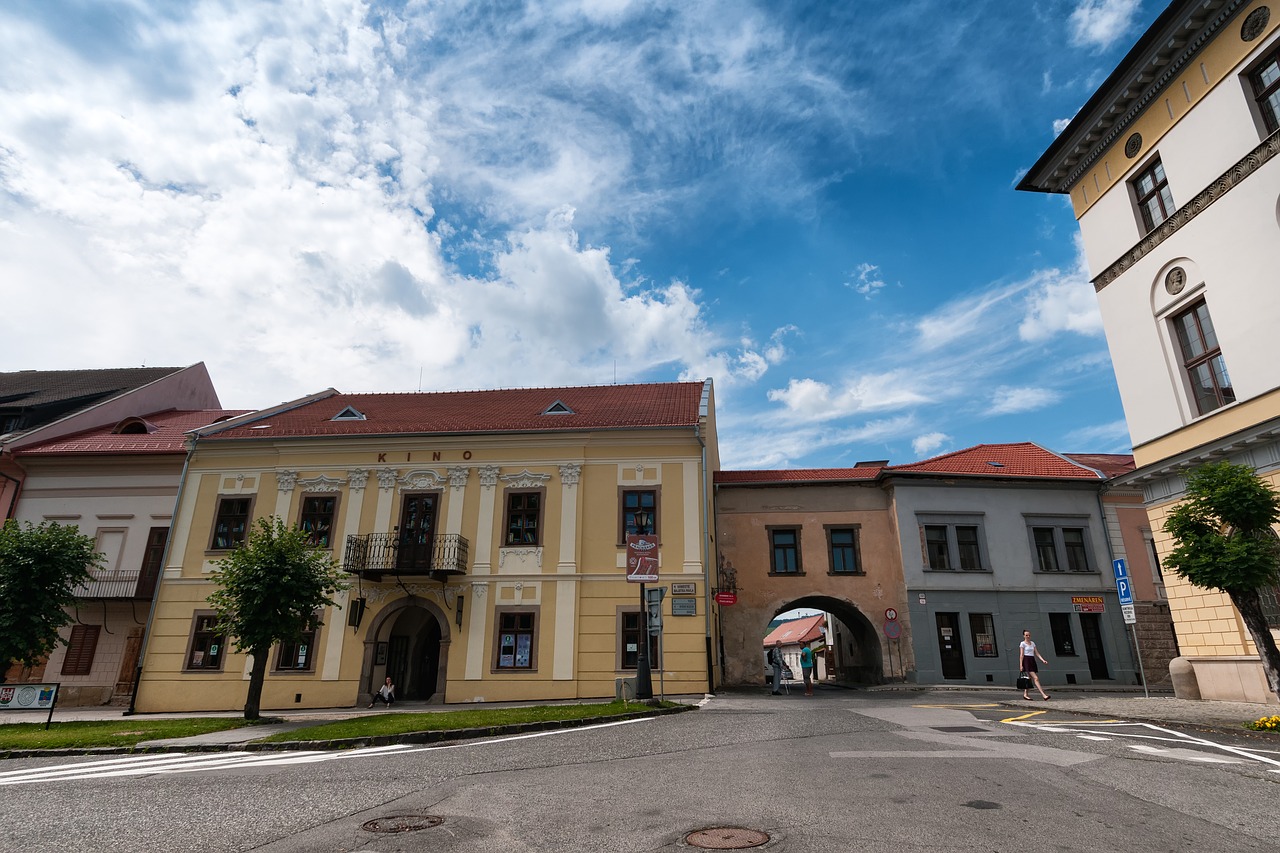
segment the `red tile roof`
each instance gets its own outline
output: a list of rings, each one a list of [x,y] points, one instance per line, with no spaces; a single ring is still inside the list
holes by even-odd
[[[1069,453],[1063,455],[1082,465],[1096,469],[1109,479],[1133,472],[1136,468],[1135,461],[1132,454],[1089,454]]]
[[[560,432],[604,429],[693,427],[698,424],[703,384],[699,382],[444,392],[371,394],[331,394],[281,411],[264,413],[227,429],[211,431],[201,440],[351,435],[471,434],[517,432]],[[364,419],[332,420],[349,407],[362,415]],[[543,414],[557,403],[569,410],[565,413]]]
[[[774,470],[715,471],[714,476],[715,484],[736,485],[758,485],[815,482],[835,482],[855,480],[874,480],[883,469],[882,465],[851,468],[833,468]]]
[[[779,625],[764,638],[763,643],[765,648],[772,647],[775,642],[780,642],[784,645],[815,641],[823,637],[822,627],[825,622],[825,614],[818,614],[785,622]]]
[[[190,430],[210,424],[224,417],[246,414],[247,410],[207,410],[185,411],[168,410],[163,412],[146,414],[140,418],[148,427],[149,431],[140,433],[116,433],[117,424],[97,428],[21,448],[15,453],[19,456],[41,456],[91,454],[181,454],[186,452],[185,435]]]
[[[886,472],[890,474],[935,474],[1004,477],[1029,477],[1063,479],[1099,479],[1099,475],[1094,471],[1030,442],[1005,444],[983,444],[911,464],[892,466]]]

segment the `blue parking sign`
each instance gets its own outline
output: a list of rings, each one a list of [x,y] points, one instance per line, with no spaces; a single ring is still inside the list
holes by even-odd
[[[1116,581],[1117,589],[1119,596],[1120,605],[1131,605],[1133,602],[1132,591],[1128,578],[1121,578]]]

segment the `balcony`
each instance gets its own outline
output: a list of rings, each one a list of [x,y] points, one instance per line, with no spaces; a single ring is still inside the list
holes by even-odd
[[[91,570],[91,579],[75,588],[72,593],[79,599],[139,599],[150,600],[153,596],[159,572],[148,572],[117,570]]]
[[[343,566],[344,571],[375,582],[383,580],[385,575],[402,576],[427,576],[445,582],[450,576],[466,574],[469,545],[465,538],[456,534],[449,534],[425,537],[414,534],[403,537],[395,533],[352,535],[347,537]]]

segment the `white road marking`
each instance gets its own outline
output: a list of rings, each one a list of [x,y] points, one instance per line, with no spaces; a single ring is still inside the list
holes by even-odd
[[[638,718],[573,728],[560,729],[463,743],[422,746],[399,744],[340,751],[321,751],[186,753],[131,755],[118,758],[82,762],[66,765],[31,768],[0,773],[0,786],[102,778],[109,778],[222,770],[255,767],[282,766],[415,753],[427,751],[485,746],[513,741],[607,728],[646,721],[652,718]]]

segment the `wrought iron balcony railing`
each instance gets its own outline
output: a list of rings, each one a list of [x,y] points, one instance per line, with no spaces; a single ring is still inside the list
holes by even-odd
[[[158,572],[149,572],[114,570],[98,570],[91,572],[91,579],[75,588],[74,595],[81,599],[150,599],[153,595],[158,577]]]
[[[379,533],[347,536],[343,565],[345,571],[376,581],[382,580],[384,575],[419,576],[425,575],[438,578],[467,573],[469,544],[465,538],[456,534],[446,534],[427,537],[414,534]]]

